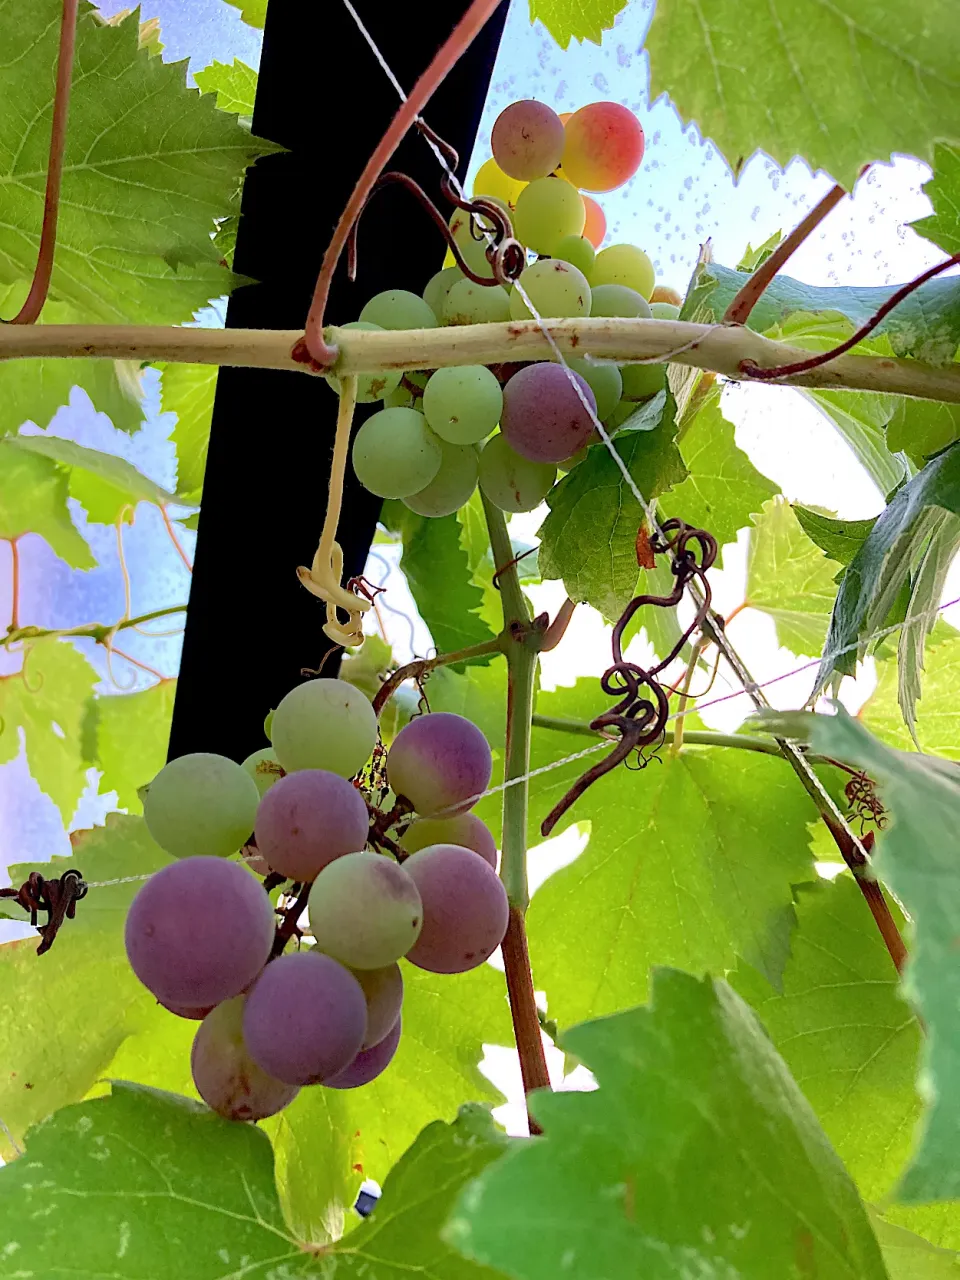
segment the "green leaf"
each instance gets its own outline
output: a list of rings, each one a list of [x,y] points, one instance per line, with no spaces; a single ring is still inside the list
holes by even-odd
[[[634,594],[640,571],[636,559],[636,535],[644,517],[642,509],[628,487],[621,472],[604,443],[590,446],[587,457],[553,488],[547,498],[550,512],[540,529],[539,568],[544,580],[561,578],[568,595],[576,602],[588,602],[610,621],[617,619]],[[642,494],[648,501],[685,479],[686,471],[675,441],[674,402],[669,394],[660,424],[655,430],[632,431],[616,437],[615,447]]]
[[[447,1228],[447,1238],[471,1258],[506,1269],[519,1280],[641,1276],[648,1280],[701,1276],[763,1280],[773,1277],[847,1277],[851,1280],[884,1280],[887,1274],[857,1191],[782,1061],[745,1004],[725,983],[660,969],[654,976],[651,1008],[633,1010],[575,1028],[562,1036],[562,1047],[592,1068],[600,1088],[594,1093],[535,1093],[529,1101],[545,1135],[519,1144],[464,1191]]]
[[[212,97],[186,87],[187,62],[169,63],[138,47],[139,30],[135,14],[115,26],[98,20],[92,5],[85,4],[79,18],[51,298],[71,304],[83,321],[171,324],[190,320],[195,311],[239,283],[220,263],[211,238],[215,220],[233,212],[246,166],[274,146],[255,139],[230,114],[218,110]],[[5,212],[0,237],[0,284],[31,278],[35,265],[42,217],[61,4],[56,0],[37,0],[26,7],[8,2],[0,9],[5,55],[0,75],[0,198]]]
[[[20,447],[20,439],[0,438],[0,538],[14,540],[31,531],[43,537],[57,555],[73,568],[86,569],[93,568],[96,562],[88,545],[74,525],[68,509],[69,471],[52,460]]]
[[[195,73],[194,80],[203,93],[216,93],[218,109],[242,116],[252,117],[258,76],[256,71],[236,57],[231,65],[216,61],[205,68]]]
[[[689,748],[675,758],[664,748],[660,759],[638,773],[621,768],[592,785],[555,829],[557,834],[571,822],[590,823],[590,842],[575,862],[552,875],[534,896],[527,920],[535,974],[547,993],[549,1012],[560,1025],[614,1011],[647,998],[650,966],[673,963],[695,972],[724,972],[743,956],[776,983],[786,957],[792,920],[792,885],[814,876],[808,841],[809,802],[783,760],[742,751]],[[602,758],[597,753],[531,779],[531,840],[543,818],[579,775]],[[610,704],[594,681],[582,680],[573,688],[539,695],[537,712],[585,721]],[[531,765],[535,769],[585,748],[584,738],[534,727]]]
[[[843,566],[849,565],[859,551],[876,523],[876,518],[857,520],[841,520],[826,513],[794,503],[792,507],[794,514],[803,530],[814,543],[821,548],[827,558]]]
[[[949,0],[936,0],[924,10],[923,21],[904,26],[900,0],[874,0],[868,5],[849,0],[827,5],[793,3],[772,7],[759,0],[713,0],[707,11],[693,0],[679,0],[657,7],[646,42],[651,62],[651,101],[666,91],[685,122],[695,121],[701,133],[715,142],[736,175],[758,149],[784,168],[799,153],[813,170],[823,169],[850,190],[864,165],[903,152],[933,162],[933,139],[955,135],[957,94],[960,89],[960,15]]]
[[[162,366],[161,395],[161,411],[175,413],[178,419],[172,435],[177,455],[177,491],[185,501],[195,503],[200,501],[207,456],[218,370],[212,365],[166,364]]]
[[[612,28],[618,14],[626,7],[628,0],[530,0],[530,20],[533,24],[538,18],[562,49],[567,49],[571,39],[589,40],[599,46],[604,31]]]
[[[0,677],[0,765],[18,757],[22,729],[27,762],[32,776],[40,788],[57,805],[65,824],[69,822],[85,788],[88,765],[82,749],[82,731],[86,704],[100,676],[87,660],[69,641],[47,638],[32,643],[25,652],[22,669]]]
[[[911,735],[919,747],[917,736],[917,705],[921,697],[921,674],[924,670],[924,652],[927,640],[939,617],[938,611],[948,573],[960,547],[960,517],[941,511],[912,581],[903,624],[898,636],[898,704]]]
[[[267,0],[225,0],[231,6],[240,9],[242,20],[252,27],[260,29],[264,27],[267,5]]]
[[[934,146],[933,178],[924,185],[923,190],[933,206],[934,214],[911,224],[914,230],[943,249],[950,256],[960,251],[960,145],[940,140]]]
[[[960,1253],[935,1246],[928,1240],[885,1219],[872,1209],[868,1209],[871,1223],[878,1242],[891,1280],[956,1280],[960,1273]]]
[[[133,509],[142,500],[162,507],[174,500],[174,496],[144,475],[128,461],[115,455],[92,449],[61,437],[32,435],[17,437],[6,442],[10,447],[47,458],[69,470],[69,494],[84,507],[90,520],[96,523],[114,524],[122,518],[132,519]]]
[[[778,642],[797,654],[820,654],[837,591],[835,576],[840,566],[823,555],[807,535],[788,502],[775,499],[766,504],[750,535],[745,599],[747,604],[768,614],[776,623]]]
[[[737,270],[747,272],[754,272],[766,262],[783,240],[783,234],[780,229],[773,233],[754,250],[749,241],[746,249],[737,265]]]
[[[187,1025],[163,1011],[132,974],[122,939],[126,911],[140,883],[135,882],[92,888],[77,907],[76,919],[67,921],[50,951],[38,959],[34,939],[0,945],[0,1059],[5,1065],[0,1077],[0,1113],[16,1140],[20,1142],[26,1129],[66,1104],[79,1101],[103,1075],[124,1039],[140,1031],[153,1030],[168,1022]],[[151,839],[141,819],[110,814],[106,826],[74,835],[71,854],[46,863],[11,866],[10,876],[17,885],[35,870],[52,877],[76,865],[90,884],[153,872],[171,861]],[[21,910],[4,905],[3,915],[22,920]],[[11,1154],[0,1131],[0,1152],[6,1159]]]
[[[165,763],[177,681],[168,679],[159,682],[150,688],[129,694],[99,696],[94,703],[96,751],[93,761],[102,772],[100,792],[117,791],[117,805],[135,813],[143,812],[138,789],[153,779]]]
[[[905,976],[905,990],[927,1027],[920,1078],[928,1107],[917,1148],[898,1189],[898,1197],[906,1204],[960,1198],[960,957],[955,940],[960,934],[960,866],[955,855],[956,833],[960,820],[960,770],[946,761],[887,748],[854,719],[841,710],[834,716],[814,716],[813,748],[864,769],[879,783],[881,798],[893,818],[874,859],[876,874],[888,885],[914,921],[915,935],[911,960]]]
[[[801,394],[829,419],[881,492],[887,495],[902,482],[907,474],[902,459],[894,456],[894,444],[884,428],[898,413],[898,404],[926,405],[932,402],[907,401],[897,397],[867,392],[801,389]],[[837,339],[826,346],[832,346],[844,340],[852,331],[848,324],[838,325]]]
[[[960,636],[945,626],[932,636],[928,653],[929,662],[925,678],[925,695],[919,706],[917,733],[924,751],[960,761]],[[877,663],[877,686],[861,710],[858,718],[874,733],[890,745],[906,750],[913,750],[913,742],[898,705],[898,663],[891,658]]]
[[[903,397],[897,399],[897,406],[887,428],[886,437],[888,449],[892,451],[903,450],[917,467],[922,467],[929,458],[960,438],[960,406],[940,402]]]

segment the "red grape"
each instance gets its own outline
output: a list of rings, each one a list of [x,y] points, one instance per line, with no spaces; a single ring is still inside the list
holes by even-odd
[[[620,186],[631,178],[639,167],[644,151],[644,134],[640,123],[629,109],[613,102],[598,102],[583,107],[572,115],[565,127],[566,138],[562,161],[564,174],[577,187],[596,192],[610,191]]]
[[[335,1075],[327,1078],[322,1082],[326,1088],[349,1089],[359,1087],[369,1083],[382,1073],[392,1060],[398,1047],[401,1031],[401,1020],[399,1016],[388,1032],[379,1042],[359,1052],[347,1066]]]
[[[403,979],[399,966],[395,963],[382,968],[351,971],[363,989],[367,1004],[367,1030],[361,1049],[366,1049],[379,1042],[388,1032],[400,1016],[403,997]]]
[[[404,866],[420,891],[424,912],[422,933],[406,958],[420,968],[439,973],[462,972],[479,966],[493,953],[505,934],[509,917],[508,899],[501,881],[485,860],[473,851],[457,846],[440,844],[418,851],[405,861]]]
[[[481,856],[495,871],[497,864],[497,845],[490,830],[474,813],[464,813],[448,818],[418,818],[408,827],[400,841],[401,848],[410,855],[432,844],[448,844],[461,846],[472,850]]]
[[[490,747],[481,731],[468,720],[455,714],[440,712],[419,716],[403,728],[390,747],[387,758],[388,780],[395,793],[411,802],[418,813],[427,816],[449,816],[468,810],[489,783],[493,765]]]
[[[593,420],[570,382],[570,376],[578,382],[591,409],[596,410],[596,400],[587,382],[577,373],[569,373],[558,364],[543,362],[523,367],[504,386],[501,431],[511,448],[532,462],[557,463],[571,456],[587,442],[594,427]]]
[[[298,1086],[286,1084],[269,1076],[251,1059],[243,1040],[242,1026],[245,997],[240,996],[217,1005],[202,1022],[196,1033],[191,1050],[191,1070],[197,1091],[210,1108],[228,1119],[238,1121],[256,1121],[275,1114],[293,1101],[299,1091]]]
[[[494,158],[502,171],[512,178],[527,181],[545,177],[558,167],[564,151],[565,137],[564,126],[558,115],[548,106],[536,100],[523,100],[512,103],[500,113],[492,127],[491,148]]]
[[[304,769],[287,775],[275,783],[261,800],[256,819],[255,832],[258,851],[275,871],[296,881],[312,881],[323,868],[339,856],[364,849],[369,828],[369,816],[363,796],[348,780],[326,770]]]

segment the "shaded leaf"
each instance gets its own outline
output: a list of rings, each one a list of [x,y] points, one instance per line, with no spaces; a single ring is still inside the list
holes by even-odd
[[[174,412],[178,417],[172,436],[177,456],[177,489],[183,500],[193,503],[199,502],[204,478],[218,369],[211,365],[165,364],[162,368],[161,393],[162,412]]]
[[[588,40],[599,45],[604,31],[611,29],[617,16],[626,6],[628,0],[529,0],[530,18],[531,23],[539,19],[562,49],[566,49],[573,38],[579,41]]]
[[[881,1217],[879,1213],[870,1210],[870,1220],[888,1270],[890,1280],[956,1280],[960,1273],[960,1254],[950,1249],[939,1248],[926,1239]]]
[[[194,77],[196,83],[203,93],[215,93],[217,97],[217,107],[221,110],[244,116],[252,116],[258,76],[256,71],[236,57],[231,65],[216,61],[196,73]]]
[[[917,233],[938,245],[950,256],[960,251],[960,148],[958,144],[939,140],[934,146],[933,177],[923,187],[924,193],[930,201],[934,210],[933,214],[910,224]]]
[[[843,566],[849,565],[859,551],[876,522],[876,518],[857,520],[842,520],[823,512],[794,503],[792,509],[800,525],[809,538],[822,550],[827,558]]]

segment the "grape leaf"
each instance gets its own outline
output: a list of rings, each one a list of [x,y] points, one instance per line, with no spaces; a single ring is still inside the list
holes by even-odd
[[[529,1101],[545,1135],[518,1145],[464,1190],[448,1224],[446,1237],[471,1258],[506,1270],[520,1280],[638,1276],[653,1280],[698,1276],[767,1280],[771,1277],[823,1276],[886,1280],[880,1252],[856,1190],[784,1064],[744,1002],[723,982],[660,968],[654,974],[651,1007],[632,1010],[573,1028],[562,1035],[561,1046],[593,1070],[600,1088],[595,1092],[537,1092]]]
[[[917,1234],[881,1217],[879,1213],[870,1210],[870,1220],[887,1268],[890,1280],[956,1280],[960,1273],[960,1254],[950,1249],[939,1248]]]
[[[25,652],[22,669],[0,677],[0,765],[18,757],[22,729],[27,762],[32,776],[40,788],[57,806],[65,823],[69,823],[86,783],[88,763],[84,758],[81,740],[85,706],[100,676],[87,660],[69,641],[45,638],[31,643]]]
[[[960,636],[945,627],[932,637],[928,655],[930,660],[925,679],[926,693],[919,706],[917,732],[924,751],[960,761]],[[913,749],[910,733],[904,722],[898,704],[898,665],[892,658],[877,663],[878,682],[875,689],[861,710],[859,717],[868,728],[887,743],[905,750]]]
[[[238,281],[222,267],[211,238],[215,218],[226,216],[235,207],[245,168],[274,145],[255,139],[229,114],[218,110],[212,97],[186,87],[186,61],[168,63],[138,47],[139,29],[135,14],[117,24],[103,24],[85,2],[79,18],[51,298],[72,304],[82,321],[160,323],[185,322],[211,298],[227,293]],[[0,235],[0,283],[32,277],[42,216],[61,4],[56,0],[21,5],[7,2],[0,7],[5,56],[0,75],[0,194],[5,213]]]
[[[589,447],[587,457],[551,490],[547,500],[550,512],[540,529],[539,567],[544,580],[561,578],[568,595],[576,602],[586,602],[597,608],[607,620],[614,621],[633,597],[640,572],[636,556],[636,535],[644,517],[642,509],[628,487],[621,472],[604,443]],[[660,424],[655,430],[632,431],[616,436],[615,447],[642,494],[649,501],[685,479],[686,471],[675,441],[674,401],[668,394]]]
[[[915,925],[913,952],[905,977],[905,990],[928,1029],[922,1055],[921,1080],[927,1108],[917,1149],[896,1193],[902,1202],[913,1203],[960,1198],[960,1094],[957,1084],[960,1067],[960,954],[955,941],[960,934],[960,872],[955,853],[956,833],[960,819],[960,770],[944,760],[887,748],[854,719],[838,708],[837,716],[812,716],[814,749],[863,768],[878,782],[881,798],[893,818],[874,860],[875,871],[903,904]]]
[[[948,573],[960,547],[960,517],[947,512],[937,512],[936,523],[910,585],[903,625],[898,634],[898,703],[905,722],[915,743],[920,746],[917,734],[917,705],[921,697],[921,674],[924,670],[924,653],[927,640],[939,617],[938,611]]]
[[[820,654],[837,591],[835,577],[840,566],[823,556],[805,532],[789,503],[775,499],[766,504],[750,535],[745,599],[747,604],[768,614],[776,623],[778,642],[797,654]]]
[[[902,449],[916,466],[922,467],[929,458],[960,438],[960,406],[941,402],[902,397],[897,399],[897,406],[887,428],[886,437],[888,449],[895,452]]]
[[[745,752],[688,748],[675,759],[665,748],[661,760],[636,773],[621,768],[592,785],[555,829],[557,834],[571,822],[590,822],[590,841],[577,861],[553,874],[534,896],[527,919],[535,975],[547,993],[550,1013],[561,1025],[611,1012],[647,998],[650,966],[675,963],[695,972],[723,972],[743,956],[776,983],[787,953],[792,917],[792,884],[814,877],[808,841],[809,802],[782,760]],[[601,757],[593,754],[530,780],[531,841],[541,820],[577,777]],[[584,721],[599,713],[606,702],[595,681],[582,680],[575,686],[538,697],[537,712]],[[535,769],[585,748],[584,738],[534,727],[531,765]]]
[[[67,506],[69,483],[69,471],[51,459],[20,447],[19,440],[7,437],[0,440],[0,538],[12,540],[32,531],[43,537],[57,555],[73,568],[86,569],[94,567],[96,562],[88,545],[74,525]]]
[[[217,367],[210,365],[166,364],[162,366],[161,395],[162,412],[174,412],[178,417],[172,436],[177,456],[177,491],[187,502],[199,502],[203,484],[217,379]]]
[[[794,514],[805,533],[823,551],[826,558],[846,567],[859,551],[876,522],[876,518],[857,520],[842,520],[822,512],[794,503],[792,507]]]
[[[231,6],[241,10],[241,16],[244,22],[253,27],[260,29],[264,27],[267,5],[267,0],[225,0]]]
[[[562,49],[567,49],[572,38],[580,41],[589,40],[597,45],[601,43],[603,32],[612,28],[618,14],[626,7],[628,0],[530,0],[530,20],[533,24],[538,18]]]
[[[701,133],[716,144],[737,176],[748,158],[761,149],[783,168],[796,155],[802,155],[812,170],[823,169],[850,190],[864,165],[904,152],[932,162],[934,138],[954,136],[960,60],[960,14],[950,0],[934,0],[925,8],[923,21],[904,26],[900,0],[874,0],[868,5],[850,0],[827,4],[768,4],[760,0],[713,0],[707,11],[694,0],[677,0],[656,9],[646,43],[651,62],[651,100],[667,92],[684,121],[695,121]]]
[[[939,140],[934,146],[933,177],[924,185],[923,190],[933,206],[934,213],[911,224],[914,231],[935,243],[950,256],[960,251],[960,144]]]
[[[102,695],[92,703],[95,731],[95,753],[90,762],[102,770],[100,793],[117,791],[117,805],[135,813],[143,812],[137,789],[151,781],[165,763],[177,681],[166,679],[145,690],[121,695]]]
[[[885,431],[886,426],[898,413],[898,404],[924,405],[932,402],[902,400],[897,397],[867,392],[803,388],[799,393],[829,419],[881,492],[887,495],[900,484],[907,475],[902,459],[894,456],[891,440]],[[843,324],[836,342],[842,341],[852,331],[849,325]]]
[[[231,65],[216,61],[205,68],[195,73],[194,80],[203,93],[216,93],[218,109],[242,116],[252,116],[258,76],[256,71],[236,57]]]

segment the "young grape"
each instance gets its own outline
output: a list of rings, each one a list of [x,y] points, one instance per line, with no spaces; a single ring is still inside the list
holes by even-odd
[[[620,366],[623,386],[622,396],[625,401],[637,402],[649,399],[666,387],[666,364],[661,363],[653,364],[627,364]]]
[[[404,727],[394,740],[387,754],[387,776],[394,793],[410,801],[418,814],[425,816],[449,816],[468,810],[489,784],[492,768],[491,750],[484,735],[471,721],[452,713],[437,712],[419,716]]]
[[[554,257],[575,267],[587,278],[592,269],[596,255],[595,248],[589,239],[582,235],[580,236],[566,236],[558,243]]]
[[[454,513],[468,501],[477,486],[479,457],[476,446],[451,444],[441,439],[442,459],[440,469],[432,481],[421,491],[402,500],[406,506],[418,514],[428,517],[441,517]]]
[[[363,423],[353,442],[352,455],[354,470],[363,487],[380,497],[403,498],[421,490],[436,476],[442,457],[438,440],[427,424],[423,414],[411,408],[398,407],[381,410]]]
[[[472,850],[481,856],[495,871],[497,863],[497,850],[496,843],[488,827],[474,814],[470,812],[447,818],[417,818],[406,830],[400,841],[401,848],[410,855],[432,844],[445,844],[458,845]]]
[[[125,947],[132,969],[141,982],[164,1004],[196,1009],[210,1007],[241,993],[254,979],[268,960],[274,939],[275,919],[273,907],[261,884],[242,865],[206,855],[169,864],[148,879],[132,901],[125,923]]]
[[[501,430],[512,449],[530,461],[555,464],[570,456],[585,444],[594,428],[593,419],[571,383],[571,377],[576,379],[591,409],[596,411],[596,401],[592,390],[584,378],[576,373],[569,374],[560,364],[543,362],[526,366],[513,375],[505,386]]]
[[[377,719],[369,700],[357,687],[343,680],[322,678],[309,680],[288,692],[273,713],[270,732],[273,747],[282,766],[288,772],[303,769],[324,769],[346,778],[353,777],[369,759],[377,739]]]
[[[502,286],[481,286],[464,277],[453,285],[447,296],[443,312],[443,325],[463,325],[506,322],[510,317],[510,297]]]
[[[367,1029],[361,1049],[367,1049],[378,1043],[393,1027],[400,1015],[403,997],[403,978],[399,967],[395,962],[387,966],[376,969],[352,969],[351,971],[363,990],[367,1005]]]
[[[397,388],[401,380],[402,374],[396,371],[381,370],[360,374],[357,382],[357,403],[371,403],[383,399]],[[345,323],[340,328],[365,331],[384,331],[383,325],[363,320]],[[326,380],[336,393],[340,395],[341,385],[340,380],[334,374],[325,375]]]
[[[592,287],[591,317],[608,317],[651,318],[652,313],[650,305],[636,290],[620,284],[605,284]]]
[[[233,760],[213,753],[193,753],[168,762],[152,781],[140,790],[146,825],[152,837],[167,853],[179,858],[204,855],[229,856],[241,847],[252,831],[259,797],[257,786],[248,772]]]
[[[443,268],[434,274],[427,283],[423,293],[423,299],[430,307],[436,317],[438,323],[442,323],[444,304],[452,286],[466,278],[458,266]]]
[[[243,1038],[251,1058],[267,1074],[290,1085],[316,1084],[344,1069],[357,1056],[366,1033],[367,1009],[364,993],[356,978],[335,960],[312,949],[284,955],[268,964],[248,994],[243,1013]]]
[[[586,216],[583,232],[583,236],[592,244],[595,249],[599,249],[606,234],[607,223],[605,214],[600,204],[582,191],[581,196],[585,206]]]
[[[681,308],[679,306],[666,302],[659,301],[650,303],[653,318],[665,320],[679,320]]]
[[[491,148],[494,158],[502,171],[510,177],[528,182],[546,177],[558,166],[564,151],[565,135],[563,123],[552,109],[537,100],[521,100],[513,103],[501,111],[493,126],[491,137]]]
[[[269,1076],[251,1058],[244,1043],[242,1028],[245,997],[239,996],[217,1005],[205,1018],[196,1032],[191,1051],[191,1071],[197,1091],[208,1106],[226,1119],[237,1121],[258,1121],[275,1114],[291,1103],[300,1090],[297,1086],[284,1083]]]
[[[601,192],[611,191],[627,182],[639,168],[644,152],[644,135],[642,127],[632,112],[617,103],[598,102],[587,105],[573,114],[565,126],[565,144],[562,160],[564,172],[571,183],[590,191]]]
[[[292,880],[302,882],[312,881],[333,861],[363,849],[369,831],[369,816],[363,796],[349,781],[332,772],[316,769],[304,769],[289,774],[278,782],[263,798],[257,815],[255,831],[258,851],[275,871]]]
[[[525,292],[541,317],[560,318],[588,316],[591,310],[591,289],[584,274],[575,266],[558,258],[549,258],[533,263],[522,272],[518,285],[511,292],[509,299],[510,316],[515,320],[530,319],[532,314],[520,290]]]
[[[504,938],[509,918],[507,895],[499,878],[484,859],[472,851],[458,846],[442,844],[428,847],[410,856],[403,865],[420,890],[424,914],[423,927],[417,942],[407,955],[409,961],[421,968],[438,973],[464,972],[485,962]]]
[[[280,765],[275,750],[271,747],[260,749],[250,754],[242,763],[242,767],[253,779],[261,798],[270,787],[284,775],[284,770]]]
[[[401,385],[383,397],[383,408],[392,408],[396,407],[413,408],[419,407],[414,392],[405,386]]]
[[[437,327],[437,319],[432,310],[422,297],[403,289],[391,289],[379,293],[369,300],[360,313],[360,321],[370,322],[386,330],[401,330]]]
[[[593,393],[596,403],[596,415],[602,420],[615,408],[622,394],[622,380],[619,367],[612,363],[595,363],[582,358],[567,358],[568,366],[581,376]]]
[[[368,851],[347,854],[326,866],[317,877],[310,895],[310,924],[318,949],[354,969],[379,969],[396,961],[410,949],[419,934],[422,920],[422,910],[418,892],[403,868],[391,857]]]
[[[480,488],[487,498],[502,511],[512,513],[531,511],[541,504],[552,487],[556,478],[556,465],[532,462],[518,454],[511,448],[502,434],[497,433],[484,444],[480,457],[478,479]]]
[[[582,234],[586,217],[585,206],[577,188],[559,178],[543,177],[529,183],[519,195],[513,217],[513,223],[517,239],[539,254],[553,255],[559,242],[566,236],[578,236]]]
[[[431,429],[443,440],[460,445],[477,443],[490,435],[498,423],[503,402],[500,384],[490,369],[481,365],[447,367],[436,370],[429,378],[423,395],[423,412]]]
[[[607,284],[619,284],[635,290],[645,299],[649,299],[655,285],[655,272],[648,255],[636,246],[629,244],[616,244],[600,251],[597,255],[590,279],[592,287]]]
[[[394,1024],[380,1041],[360,1051],[352,1061],[340,1072],[323,1080],[323,1085],[328,1088],[349,1089],[360,1087],[371,1082],[383,1072],[393,1059],[400,1040],[401,1030],[401,1019],[399,1015]]]
[[[495,159],[489,158],[478,170],[472,189],[474,197],[483,196],[500,200],[510,208],[513,208],[520,193],[526,184],[522,181],[511,178],[501,170]]]

